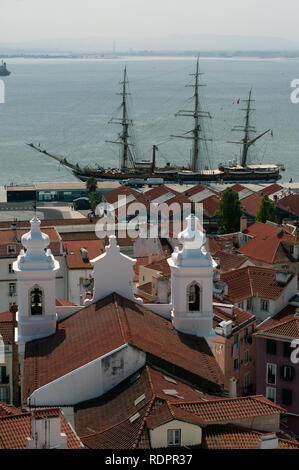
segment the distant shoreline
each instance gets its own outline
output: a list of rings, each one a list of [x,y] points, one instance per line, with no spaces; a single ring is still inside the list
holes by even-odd
[[[204,52],[192,51],[183,52],[175,51],[149,51],[127,52],[117,52],[113,53],[109,52],[101,53],[56,53],[47,52],[43,53],[27,52],[1,53],[0,49],[0,57],[4,59],[88,59],[92,59],[96,60],[107,59],[140,58],[162,58],[185,59],[192,58],[198,55],[203,59],[272,59],[287,59],[294,60],[299,59],[299,51],[246,51],[208,51]]]

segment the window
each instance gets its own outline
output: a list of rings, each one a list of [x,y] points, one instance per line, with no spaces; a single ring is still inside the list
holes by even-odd
[[[5,384],[7,384],[8,383],[8,379],[6,371],[6,366],[0,366],[0,383]]]
[[[294,368],[291,366],[281,366],[280,371],[280,378],[287,381],[292,381],[294,377]]]
[[[239,368],[238,359],[234,359],[234,371],[237,371]]]
[[[290,254],[293,254],[294,252],[294,245],[290,245]]]
[[[16,245],[8,245],[7,248],[7,253],[10,254],[16,254]]]
[[[9,283],[9,296],[11,296],[15,295],[16,291],[16,284],[14,283]]]
[[[238,303],[237,306],[239,309],[243,309],[244,307],[244,305],[243,301],[242,301]]]
[[[266,346],[266,350],[267,354],[275,355],[276,353],[276,341],[272,340],[268,340],[267,338]]]
[[[249,388],[251,383],[250,376],[250,372],[249,372],[244,375],[244,385],[245,393],[247,392]]]
[[[276,371],[277,367],[276,364],[273,364],[267,363],[267,369],[266,382],[267,384],[271,384],[276,385]]]
[[[31,315],[42,315],[43,311],[43,307],[42,303],[43,299],[42,300],[43,295],[41,289],[37,287],[34,287],[30,293],[31,305]]]
[[[287,405],[291,405],[292,403],[292,390],[288,389],[282,389],[282,404]]]
[[[199,311],[200,309],[200,286],[196,283],[194,282],[188,287],[187,292],[188,310],[191,311]]]
[[[261,299],[261,310],[264,311],[268,312],[269,308],[269,301],[266,299]]]
[[[8,267],[8,271],[9,273],[13,273],[14,272],[12,267],[12,263],[9,263]]]
[[[245,350],[244,355],[244,365],[248,364],[249,360],[249,351],[247,350]]]
[[[293,348],[291,348],[291,343],[288,342],[284,342],[283,345],[283,356],[290,359],[292,351],[293,351]]]
[[[177,445],[180,446],[181,444],[181,430],[179,429],[168,429],[167,432],[167,440],[168,446],[173,446]]]
[[[248,299],[247,298],[246,304],[246,308],[248,312],[248,310],[251,311],[252,309],[252,298]]]
[[[266,398],[270,400],[275,403],[276,401],[276,389],[272,387],[266,387]]]

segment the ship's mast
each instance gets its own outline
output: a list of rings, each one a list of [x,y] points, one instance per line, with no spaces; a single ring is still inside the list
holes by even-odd
[[[121,125],[122,127],[122,131],[119,135],[120,141],[106,141],[106,142],[118,144],[122,145],[121,168],[122,171],[125,172],[128,170],[128,158],[130,158],[134,166],[133,159],[129,151],[129,145],[133,145],[128,142],[129,135],[128,134],[128,129],[129,125],[132,125],[132,121],[128,119],[127,112],[127,105],[126,98],[129,94],[127,91],[127,83],[128,85],[126,66],[124,69],[124,76],[123,81],[119,82],[122,86],[122,92],[117,94],[122,96],[122,102],[121,106],[122,110],[122,118],[112,118],[109,123]]]
[[[194,128],[186,133],[187,134],[192,132],[193,136],[182,135],[182,136],[175,135],[171,135],[171,137],[175,137],[193,140],[192,159],[191,166],[192,171],[198,171],[199,167],[199,141],[211,141],[211,139],[207,139],[200,136],[200,132],[202,131],[201,127],[199,123],[199,118],[211,118],[210,112],[201,111],[199,104],[199,87],[205,85],[199,83],[199,76],[203,74],[199,70],[199,57],[197,57],[196,70],[194,74],[189,74],[194,77],[194,84],[185,86],[190,87],[194,87],[194,110],[179,110],[174,116],[182,116],[193,117],[194,121]]]
[[[252,90],[250,88],[248,100],[241,100],[247,103],[246,108],[242,108],[242,111],[245,111],[245,122],[243,127],[238,125],[233,127],[232,131],[240,131],[244,133],[244,137],[238,142],[230,141],[229,143],[239,144],[242,145],[241,164],[242,167],[246,167],[247,161],[248,151],[251,145],[264,135],[270,131],[271,129],[265,131],[256,137],[252,139],[250,137],[250,133],[256,133],[255,127],[250,125],[250,112],[255,110],[251,106],[252,101],[256,101],[251,98]]]

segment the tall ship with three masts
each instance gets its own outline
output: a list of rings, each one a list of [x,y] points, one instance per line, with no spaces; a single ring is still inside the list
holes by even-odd
[[[83,166],[69,162],[66,158],[62,158],[52,154],[31,143],[26,145],[54,159],[67,168],[80,180],[85,181],[90,177],[94,177],[98,181],[116,180],[128,183],[145,184],[149,182],[160,184],[167,183],[186,183],[195,184],[201,182],[247,182],[260,181],[273,182],[281,178],[280,171],[284,169],[281,164],[259,165],[251,165],[247,163],[249,149],[254,143],[271,130],[269,129],[255,137],[250,137],[256,132],[254,127],[250,124],[251,105],[252,101],[251,97],[252,91],[250,90],[248,99],[244,100],[247,104],[245,111],[245,121],[244,126],[236,126],[233,130],[242,131],[244,136],[241,140],[233,143],[241,145],[241,160],[239,165],[236,160],[231,160],[227,164],[221,163],[217,169],[210,169],[206,166],[202,169],[202,144],[211,140],[205,137],[201,120],[212,117],[209,112],[201,109],[199,97],[199,89],[202,85],[199,80],[200,75],[199,68],[199,58],[197,58],[196,66],[193,85],[188,85],[194,88],[193,99],[193,110],[180,110],[175,116],[191,117],[193,121],[193,128],[182,135],[174,135],[170,137],[187,139],[193,142],[190,162],[184,166],[168,163],[162,167],[156,165],[156,157],[157,145],[153,145],[152,160],[138,160],[134,155],[134,145],[131,141],[130,130],[132,126],[132,120],[128,118],[127,105],[128,86],[127,71],[125,66],[123,80],[121,81],[122,89],[120,94],[122,98],[120,118],[112,118],[109,123],[121,125],[121,131],[116,140],[107,142],[120,145],[121,149],[121,160],[119,168],[110,168]]]

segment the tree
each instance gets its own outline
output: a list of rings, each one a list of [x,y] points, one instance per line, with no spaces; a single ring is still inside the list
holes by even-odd
[[[88,191],[88,193],[92,193],[96,192],[97,186],[97,182],[94,177],[93,178],[92,176],[88,178],[86,182],[86,187]]]
[[[100,195],[97,191],[97,182],[94,177],[89,177],[87,181],[86,182],[86,187],[88,191],[88,195],[90,202],[91,207],[93,212],[94,212],[97,206],[100,202]]]
[[[237,192],[228,187],[222,194],[220,202],[220,208],[216,213],[218,229],[218,234],[232,233],[239,231],[240,227],[240,219],[243,214],[239,197]]]
[[[256,221],[264,223],[268,220],[268,221],[277,222],[276,211],[275,205],[273,201],[270,200],[267,194],[265,194],[262,198],[260,206],[256,216]]]

